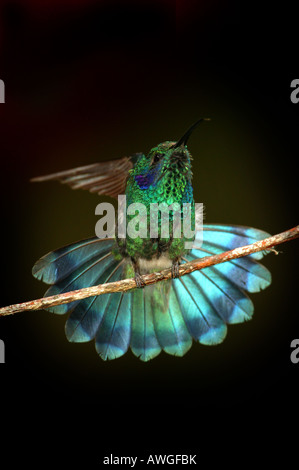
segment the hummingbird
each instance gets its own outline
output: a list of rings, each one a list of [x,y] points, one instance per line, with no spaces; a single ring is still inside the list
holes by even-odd
[[[64,329],[69,342],[86,342],[94,339],[96,351],[104,361],[121,357],[130,349],[141,361],[148,361],[159,355],[162,350],[170,355],[184,356],[195,341],[205,345],[217,345],[226,338],[228,324],[240,323],[251,319],[254,311],[253,304],[247,293],[257,292],[271,285],[271,273],[259,260],[268,252],[260,252],[210,267],[179,277],[179,264],[212,255],[268,238],[269,234],[259,229],[237,225],[215,224],[203,224],[201,235],[194,233],[192,249],[186,248],[186,238],[182,232],[182,237],[164,236],[160,217],[157,236],[153,237],[148,232],[146,237],[115,237],[103,238],[93,237],[73,243],[46,254],[34,264],[32,271],[34,277],[50,285],[44,296],[49,296],[109,282],[135,277],[136,289],[91,297],[46,309],[58,315],[69,314]],[[201,122],[209,119],[199,119],[177,141],[165,141],[152,148],[147,154],[140,153],[110,161],[97,163],[31,179],[36,182],[56,180],[75,189],[85,189],[91,192],[116,198],[121,194],[126,195],[126,205],[141,203],[148,209],[152,203],[180,204],[190,204],[194,228],[194,202],[192,180],[192,157],[187,145],[190,135]],[[143,286],[142,274],[159,271],[171,267],[172,279],[148,286]],[[133,217],[127,214],[127,224]],[[182,210],[180,218],[185,219]],[[146,225],[150,221],[147,214]]]

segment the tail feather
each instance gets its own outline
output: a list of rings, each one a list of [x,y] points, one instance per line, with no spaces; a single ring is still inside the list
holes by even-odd
[[[42,281],[48,284],[53,284],[61,281],[66,278],[85,263],[107,252],[107,249],[112,247],[115,242],[113,239],[100,239],[96,237],[83,240],[63,247],[45,255],[37,261],[33,267],[32,272],[33,276]]]
[[[68,340],[72,342],[86,342],[92,340],[95,336],[104,314],[107,305],[111,295],[107,294],[108,295],[95,296],[81,300],[76,304],[69,317],[66,323],[65,329]],[[117,261],[112,255],[111,255],[97,268],[102,271],[95,284],[100,284],[120,280],[122,275],[121,262]]]
[[[178,299],[172,286],[171,286],[168,311],[166,312],[156,309],[154,312],[154,325],[158,340],[163,350],[167,353],[173,355],[182,356],[189,350],[192,345],[192,338],[188,330],[182,314],[181,308]]]
[[[154,326],[153,316],[153,311],[151,302],[152,286],[148,286],[143,289],[136,290],[132,292],[132,326],[131,349],[133,353],[143,361],[147,361],[157,356],[161,351],[161,345],[159,344]]]
[[[225,277],[240,288],[252,293],[265,289],[271,282],[271,274],[267,268],[258,262],[247,257],[242,257],[244,258],[236,259],[231,261],[216,265],[212,267],[203,269],[202,272],[206,273],[208,272]],[[213,250],[202,249],[200,250],[192,250],[190,254],[186,256],[189,261],[209,255],[220,254],[222,250],[214,247]]]
[[[270,236],[268,233],[261,230],[249,227],[234,225],[224,225],[226,224],[219,225],[207,224],[203,226],[203,237],[204,243],[206,242],[220,248],[223,251],[229,250],[262,240]],[[261,251],[247,256],[253,259],[258,260],[263,258],[267,251]],[[202,235],[199,231],[196,238],[200,239]]]
[[[239,323],[251,319],[254,310],[253,303],[246,294],[235,286],[235,284],[218,274],[214,275],[213,271],[207,273],[208,270],[194,272],[191,276],[195,281],[198,288],[204,296],[207,291],[209,294],[209,299],[219,317],[226,323]]]
[[[109,300],[101,322],[99,325],[95,338],[95,343],[97,352],[104,360],[117,358],[125,354],[130,344],[131,330],[131,293],[125,293],[121,292],[109,296]]]
[[[203,344],[217,344],[223,341],[226,335],[227,328],[224,322],[220,317],[210,300],[203,292],[198,290],[198,286],[192,276],[187,276],[173,281],[173,284],[175,291],[182,313],[185,322],[189,331],[193,338]]]
[[[182,356],[190,349],[193,339],[205,345],[220,344],[227,334],[227,324],[238,323],[251,319],[253,314],[253,304],[245,292],[258,292],[271,284],[271,273],[258,262],[267,252],[261,252],[255,254],[194,272],[181,278],[157,284],[125,293],[121,292],[96,296],[49,309],[57,314],[70,313],[65,329],[68,340],[74,342],[83,342],[95,339],[96,350],[102,359],[114,359],[123,355],[130,347],[134,355],[145,361],[153,359],[163,350],[168,354]],[[44,295],[51,295],[126,278],[128,261],[115,256],[115,243],[113,239],[101,239],[91,238],[62,248],[46,255],[37,262],[33,268],[33,276],[52,285]],[[269,236],[266,232],[246,227],[222,225],[205,225],[203,231],[203,242],[201,246],[190,251],[186,256],[185,261],[219,253],[263,239]],[[200,233],[196,238],[200,243]]]
[[[84,286],[90,286],[98,284],[99,272],[114,264],[115,260],[111,252],[109,252],[99,258],[98,255],[85,263],[78,268],[66,278],[52,286],[46,291],[45,296],[49,296],[61,294],[70,291],[79,289]],[[51,307],[47,310],[57,314],[65,314],[74,308],[81,301],[79,300],[70,303]]]

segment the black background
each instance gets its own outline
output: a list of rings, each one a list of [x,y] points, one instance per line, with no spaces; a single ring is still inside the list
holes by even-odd
[[[0,106],[1,144],[2,257],[1,306],[41,297],[46,288],[31,276],[31,267],[39,257],[57,247],[93,235],[96,219],[93,211],[99,200],[97,196],[53,184],[36,185],[29,182],[31,177],[147,150],[163,140],[176,140],[199,116],[212,118],[193,134],[189,146],[194,158],[195,201],[204,203],[207,222],[232,223],[257,227],[274,234],[296,226],[298,174],[297,170],[299,106],[290,101],[290,83],[298,74],[296,43],[297,13],[287,2],[268,8],[262,4],[225,2],[167,1],[123,2],[111,1],[37,2],[31,1],[1,2],[0,18],[1,24],[0,77],[5,83],[5,103]],[[0,367],[1,395],[1,457],[7,454],[14,463],[36,463],[102,465],[104,455],[137,455],[144,459],[151,453],[196,453],[198,464],[257,462],[281,458],[286,462],[295,456],[298,364],[290,362],[290,342],[299,336],[297,297],[297,241],[279,246],[280,256],[270,255],[264,260],[273,277],[272,285],[265,291],[252,296],[256,312],[251,322],[230,327],[225,342],[214,349],[195,344],[183,359],[162,355],[145,365],[130,352],[116,361],[102,362],[95,352],[93,343],[69,344],[64,335],[64,318],[45,312],[23,313],[0,319],[0,337],[5,343],[7,362]]]

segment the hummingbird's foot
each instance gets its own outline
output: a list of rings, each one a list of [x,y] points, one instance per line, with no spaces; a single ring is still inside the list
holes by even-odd
[[[173,262],[171,269],[172,277],[173,279],[178,278],[179,278],[180,274],[179,273],[179,268],[180,264],[179,261],[174,261],[176,262]]]
[[[134,277],[137,288],[141,288],[145,287],[146,284],[144,282],[140,274],[139,267],[138,263],[137,262],[134,258],[131,258],[131,260],[133,267],[135,276]]]
[[[141,276],[138,272],[135,272],[135,280],[137,288],[141,288],[145,287],[146,284],[144,282]]]

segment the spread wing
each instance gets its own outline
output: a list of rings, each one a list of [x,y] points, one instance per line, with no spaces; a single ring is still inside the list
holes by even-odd
[[[49,175],[37,177],[30,180],[33,182],[42,182],[46,181],[57,180],[63,184],[67,184],[73,189],[85,189],[100,195],[107,195],[116,198],[120,194],[124,193],[129,170],[133,168],[134,163],[141,154],[135,154],[131,157],[124,157],[120,159],[104,162],[97,163],[51,174]]]

